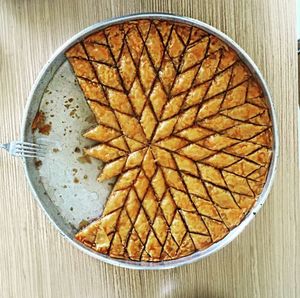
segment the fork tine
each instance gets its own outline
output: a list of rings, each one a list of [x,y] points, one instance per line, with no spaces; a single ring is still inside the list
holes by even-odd
[[[28,148],[24,147],[26,148],[17,147],[16,150],[16,152],[20,152],[29,153],[33,152],[42,153],[46,153],[46,150],[38,148]]]
[[[46,152],[46,148],[29,147],[20,146],[16,146],[16,151],[23,151],[38,152]]]
[[[16,151],[15,156],[20,157],[35,157],[42,158],[46,156],[43,154],[32,152],[34,153],[25,153],[21,152],[17,152]]]
[[[23,155],[24,154],[20,155],[16,155],[17,157],[32,158],[43,158],[46,156],[40,155],[35,155],[27,154]]]
[[[47,146],[45,145],[39,144],[35,144],[26,142],[17,142],[16,145],[16,147],[20,147],[33,148],[42,148]]]
[[[37,151],[22,151],[16,150],[15,155],[18,156],[26,156],[24,155],[28,156],[27,155],[38,157],[38,156],[42,156],[44,157],[46,155],[45,152]]]
[[[22,149],[17,148],[16,151],[16,153],[22,153],[20,154],[25,153],[23,154],[30,153],[36,153],[36,154],[40,153],[44,153],[44,151],[39,149],[26,149],[22,148]]]

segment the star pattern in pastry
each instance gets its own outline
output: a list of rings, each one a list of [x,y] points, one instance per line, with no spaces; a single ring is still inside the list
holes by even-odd
[[[272,153],[272,129],[267,106],[259,84],[234,51],[216,37],[198,28],[183,24],[162,21],[140,20],[112,26],[92,34],[72,47],[66,54],[97,122],[96,126],[87,131],[83,136],[97,142],[96,146],[86,149],[86,154],[103,161],[105,165],[98,178],[100,182],[113,177],[117,177],[102,214],[99,218],[77,233],[76,239],[98,252],[117,258],[139,261],[156,261],[176,259],[206,248],[223,238],[240,223],[256,201],[264,186]]]

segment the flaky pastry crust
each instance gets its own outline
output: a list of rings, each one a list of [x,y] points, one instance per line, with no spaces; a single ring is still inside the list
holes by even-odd
[[[240,223],[253,206],[265,183],[272,154],[272,126],[267,105],[260,86],[247,67],[233,50],[216,37],[198,28],[183,24],[163,21],[140,20],[112,26],[91,35],[69,49],[66,54],[88,103],[98,124],[83,135],[87,138],[97,141],[97,145],[86,150],[86,154],[103,161],[105,165],[99,177],[99,181],[117,177],[101,217],[77,233],[76,239],[97,252],[117,258],[139,261],[160,261],[180,258],[206,248],[223,238]]]

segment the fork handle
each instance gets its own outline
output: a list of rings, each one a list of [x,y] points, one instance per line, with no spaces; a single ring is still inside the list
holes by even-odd
[[[0,148],[4,149],[8,151],[8,144],[0,144]]]

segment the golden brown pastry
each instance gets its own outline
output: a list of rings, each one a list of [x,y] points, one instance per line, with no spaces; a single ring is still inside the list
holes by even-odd
[[[217,38],[200,29],[184,24],[162,21],[139,20],[112,26],[91,35],[72,47],[66,54],[89,105],[96,118],[98,124],[83,135],[100,143],[85,151],[88,155],[103,161],[105,165],[97,180],[102,181],[113,177],[117,177],[101,217],[77,233],[76,239],[96,251],[113,257],[138,261],[156,261],[176,259],[206,248],[223,238],[242,221],[253,205],[261,192],[265,182],[272,153],[272,128],[267,105],[259,85],[249,70],[234,51]]]

